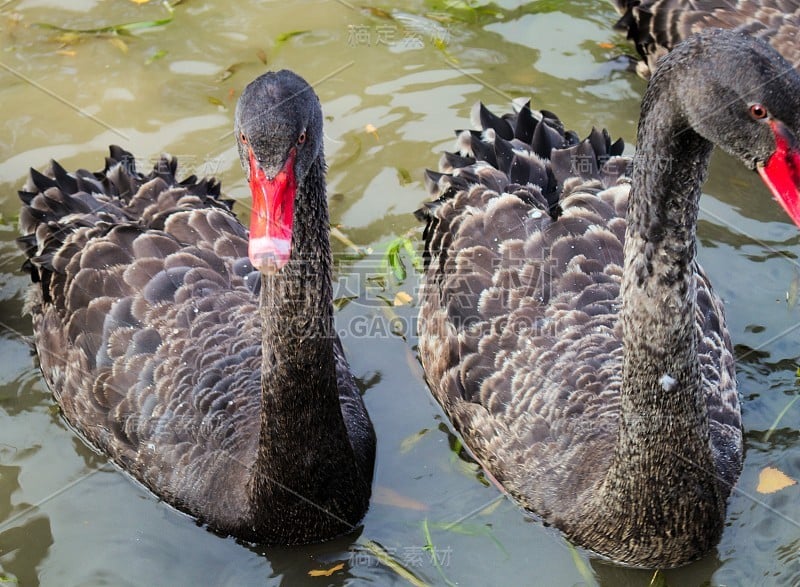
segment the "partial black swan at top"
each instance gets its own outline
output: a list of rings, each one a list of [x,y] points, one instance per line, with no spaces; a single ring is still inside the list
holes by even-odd
[[[643,59],[637,66],[637,72],[647,79],[655,67],[656,61],[675,45],[692,34],[707,28],[718,27],[740,31],[767,41],[800,71],[800,0],[614,0],[615,5],[622,15],[615,28],[626,31],[628,39],[632,40]]]
[[[723,528],[727,498],[741,469],[743,445],[732,350],[720,303],[695,259],[698,203],[714,143],[759,173],[796,223],[800,224],[800,75],[767,44],[738,33],[711,29],[677,47],[661,61],[643,99],[635,159],[621,158],[622,144],[595,130],[582,142],[549,111],[533,112],[527,105],[501,118],[479,107],[481,131],[460,132],[455,153],[444,154],[440,173],[428,172],[433,200],[417,212],[427,223],[424,234],[427,267],[420,302],[419,351],[431,390],[478,459],[514,498],[564,532],[573,542],[623,564],[650,567],[673,567],[700,557],[717,543]]]
[[[28,302],[41,369],[67,420],[88,440],[165,501],[199,519],[213,530],[260,543],[293,544],[327,539],[352,530],[368,508],[375,451],[374,431],[333,327],[331,257],[322,134],[323,119],[318,98],[304,80],[287,70],[263,75],[248,85],[238,101],[234,132],[252,193],[253,207],[250,234],[230,211],[232,201],[219,198],[219,185],[214,179],[175,179],[177,161],[163,156],[149,176],[136,172],[132,155],[114,146],[102,172],[67,172],[54,161],[47,176],[33,170],[23,191],[20,240],[33,281]]]

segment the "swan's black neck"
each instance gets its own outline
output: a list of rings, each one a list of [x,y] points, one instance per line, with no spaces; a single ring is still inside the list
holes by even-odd
[[[612,524],[604,529],[605,542],[615,548],[628,548],[627,536],[636,536],[636,553],[621,553],[620,559],[646,561],[648,549],[653,560],[660,560],[658,535],[677,537],[669,549],[684,548],[687,556],[707,551],[718,539],[724,515],[724,504],[709,444],[709,426],[697,352],[695,250],[695,237],[701,185],[705,180],[712,144],[689,128],[678,109],[679,98],[666,83],[666,75],[650,84],[643,103],[627,220],[621,318],[623,337],[623,357],[620,430],[615,455],[596,505],[607,511]],[[640,538],[652,536],[653,542]]]
[[[264,324],[264,343],[265,359],[270,352],[274,357],[274,364],[263,373],[263,379],[272,396],[288,399],[308,386],[336,400],[336,380],[333,353],[333,318],[331,268],[332,262],[329,238],[329,223],[325,192],[323,162],[314,165],[297,189],[292,234],[292,248],[290,261],[276,273],[262,276],[261,311]]]
[[[252,485],[253,502],[257,518],[274,520],[264,527],[284,526],[287,533],[294,527],[302,535],[332,535],[349,531],[365,508],[359,499],[342,491],[355,491],[362,485],[341,412],[334,352],[335,336],[333,317],[329,224],[324,177],[325,165],[321,154],[306,176],[297,186],[290,261],[273,275],[262,275],[261,312],[263,330],[262,403],[261,437]],[[363,509],[357,515],[352,515],[353,502]],[[282,543],[293,543],[291,536],[280,536]]]

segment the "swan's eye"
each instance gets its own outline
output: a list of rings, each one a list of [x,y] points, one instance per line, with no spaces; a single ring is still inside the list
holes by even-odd
[[[301,144],[305,143],[307,136],[305,131],[302,131],[297,140],[298,145],[299,144]]]
[[[241,143],[246,145],[248,142],[246,137],[244,133],[240,133],[240,139]]]
[[[767,110],[764,106],[759,103],[755,103],[750,106],[749,111],[751,117],[756,120],[766,118],[768,114]]]

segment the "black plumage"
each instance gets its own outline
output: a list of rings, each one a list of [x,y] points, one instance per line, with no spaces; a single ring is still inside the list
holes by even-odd
[[[114,145],[102,171],[69,173],[54,161],[47,175],[34,170],[21,194],[21,245],[33,282],[26,307],[33,317],[34,339],[42,371],[67,420],[92,444],[170,504],[190,514],[217,531],[260,543],[289,544],[323,540],[354,529],[368,507],[375,450],[375,434],[332,324],[331,266],[320,104],[310,87],[297,75],[284,71],[262,75],[244,90],[237,109],[236,137],[257,145],[257,154],[242,161],[249,178],[259,172],[250,161],[277,160],[296,178],[291,257],[279,270],[260,272],[248,257],[248,232],[231,211],[231,201],[221,197],[218,181],[191,176],[178,181],[176,159],[162,156],[148,175],[138,172],[132,154]],[[287,290],[296,293],[301,304],[285,304]],[[291,328],[300,319],[308,329]]]
[[[800,70],[800,1],[796,0],[615,0],[615,5],[622,15],[615,27],[625,31],[629,40],[633,41],[642,59],[636,70],[645,78],[649,77],[658,59],[678,43],[692,34],[707,28],[717,27],[739,31],[767,41],[796,68]]]
[[[431,390],[475,456],[514,498],[564,532],[571,540],[618,562],[647,567],[678,566],[701,556],[715,545],[723,529],[726,499],[740,472],[742,457],[742,431],[731,344],[721,303],[695,259],[695,233],[700,192],[713,142],[737,156],[746,166],[758,168],[796,223],[800,217],[793,204],[800,196],[797,137],[800,132],[800,76],[769,46],[738,33],[712,29],[682,44],[663,60],[644,97],[635,158],[622,157],[623,144],[596,128],[581,142],[551,112],[530,113],[527,105],[506,116],[491,115],[480,105],[474,118],[483,130],[459,134],[455,154],[443,157],[442,173],[430,175],[431,200],[416,212],[424,228],[425,277],[420,296],[419,352]],[[516,130],[506,139],[506,127]]]

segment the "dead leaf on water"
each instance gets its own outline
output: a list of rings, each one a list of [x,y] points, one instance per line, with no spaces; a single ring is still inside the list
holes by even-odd
[[[313,569],[308,571],[308,575],[312,577],[330,577],[336,572],[344,569],[344,563],[339,563],[328,569]]]
[[[140,5],[145,4],[149,2],[149,0],[129,0],[132,2],[138,5]]]
[[[216,83],[220,83],[226,80],[232,76],[240,69],[248,63],[246,62],[238,62],[231,65],[226,68],[219,74],[217,76],[215,80]]]
[[[402,291],[398,291],[395,296],[393,303],[394,306],[403,306],[409,304],[414,299],[411,295],[406,292]]]
[[[765,467],[760,473],[757,488],[757,492],[764,494],[770,494],[781,490],[793,485],[797,484],[797,481],[789,477],[781,471],[772,467]]]
[[[381,18],[388,20],[394,20],[391,14],[385,10],[379,8],[371,7],[365,7],[372,15],[376,17]]]
[[[265,65],[267,64],[267,56],[266,52],[262,49],[258,49],[256,53],[256,55],[260,62]]]
[[[66,32],[62,34],[56,35],[55,40],[63,45],[70,45],[75,44],[82,40],[81,35],[78,33]]]
[[[372,124],[368,124],[366,125],[365,126],[365,132],[372,135],[376,140],[379,140],[379,136],[377,132],[377,127],[376,127]]]
[[[400,450],[401,454],[405,454],[415,446],[430,430],[429,428],[424,428],[419,431],[407,437],[401,441],[400,446]]]
[[[616,46],[612,43],[608,42],[598,42],[598,46],[601,48],[606,49],[612,49]]]
[[[63,49],[62,50],[58,50],[57,49],[56,54],[70,57],[73,57],[77,55],[77,52],[73,50],[69,50]]]
[[[109,43],[116,47],[118,49],[124,54],[128,54],[128,46],[126,42],[122,39],[118,37],[109,37],[108,39]]]

